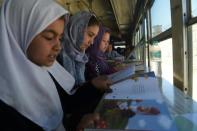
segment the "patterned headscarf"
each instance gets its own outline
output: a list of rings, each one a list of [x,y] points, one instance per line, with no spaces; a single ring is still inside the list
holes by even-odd
[[[87,53],[89,58],[92,62],[93,59],[93,61],[97,59],[106,59],[104,52],[102,52],[99,48],[103,35],[107,32],[111,33],[110,32],[110,29],[103,26],[100,26],[99,29],[98,35],[95,37],[93,45],[87,49],[86,53]]]
[[[99,48],[99,46],[101,43],[102,38],[105,33],[108,32],[110,33],[110,30],[108,28],[101,26],[99,28],[99,32],[95,39],[93,44],[92,46],[88,48],[86,52],[89,58],[89,60],[86,66],[86,77],[87,79],[91,79],[99,75],[104,75],[109,74],[114,72],[115,70],[110,67],[106,61],[106,57],[104,53],[105,52],[102,52]],[[96,75],[95,73],[96,71]]]
[[[65,27],[63,40],[62,45],[63,43],[63,49],[61,53],[60,52],[60,56],[62,59],[62,63],[65,69],[71,73],[74,76],[76,84],[80,84],[85,82],[84,73],[85,69],[85,65],[88,61],[88,58],[85,52],[81,52],[80,47],[80,46],[83,42],[85,30],[87,28],[90,18],[94,15],[90,13],[85,11],[81,11],[71,17],[68,24]]]

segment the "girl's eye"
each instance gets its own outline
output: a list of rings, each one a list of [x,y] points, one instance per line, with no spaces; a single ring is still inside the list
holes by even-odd
[[[47,37],[49,38],[45,38],[50,41],[54,39],[52,38],[51,38]]]
[[[61,42],[63,42],[64,38],[63,40],[63,37],[60,37],[59,40]]]
[[[88,33],[89,37],[93,37],[94,35],[89,33],[89,35]]]
[[[53,37],[51,36],[43,36],[45,39],[51,41],[49,40],[53,40]]]

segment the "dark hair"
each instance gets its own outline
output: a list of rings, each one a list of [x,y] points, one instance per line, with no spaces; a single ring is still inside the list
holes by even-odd
[[[114,41],[111,41],[110,39],[109,44],[110,45],[114,45]]]
[[[111,34],[111,29],[107,27],[105,27],[105,31],[103,32]]]
[[[96,17],[97,16],[92,15],[90,18],[89,23],[88,21],[88,26],[91,26],[98,25],[99,27],[100,23]]]
[[[66,15],[65,17],[65,15],[62,16],[58,18],[64,20],[65,20]]]

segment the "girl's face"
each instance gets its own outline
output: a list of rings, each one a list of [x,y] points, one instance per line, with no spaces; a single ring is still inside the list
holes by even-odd
[[[111,52],[113,50],[112,45],[113,44],[109,44],[106,51],[109,52]]]
[[[92,44],[93,44],[94,39],[97,35],[99,30],[99,26],[97,25],[91,25],[93,26],[88,26],[85,31],[84,36],[83,42],[80,47],[81,50],[84,51]]]
[[[110,35],[111,34],[107,32],[105,33],[104,34],[102,38],[101,42],[99,46],[99,50],[103,52],[103,53],[107,50],[109,43]]]
[[[51,66],[54,62],[61,49],[60,41],[63,35],[64,25],[64,20],[62,19],[58,19],[51,24],[44,30],[33,39],[28,48],[26,52],[27,54],[28,59],[34,63],[40,66]]]

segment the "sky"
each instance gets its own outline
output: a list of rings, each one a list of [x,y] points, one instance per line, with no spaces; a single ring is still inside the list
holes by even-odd
[[[192,14],[193,16],[197,16],[197,0],[192,0]]]
[[[171,28],[171,17],[170,4],[170,0],[155,0],[154,4],[151,10],[152,22],[152,26],[157,25],[162,25],[162,29],[163,31],[169,28],[170,26]],[[192,16],[197,16],[197,0],[191,0],[192,12]]]
[[[152,26],[157,25],[162,25],[162,27],[166,29],[167,28],[171,27],[171,17],[170,4],[170,0],[155,0],[154,4],[151,10],[152,24]]]

